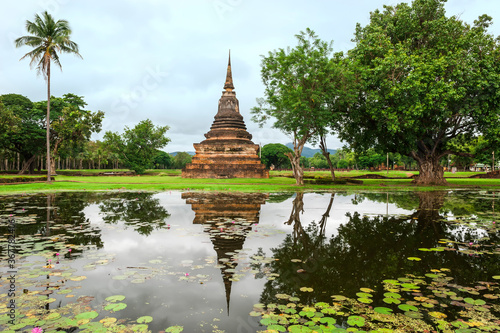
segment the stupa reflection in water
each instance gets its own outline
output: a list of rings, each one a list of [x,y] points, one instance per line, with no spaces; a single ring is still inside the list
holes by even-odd
[[[238,263],[233,260],[233,256],[242,250],[245,240],[253,225],[258,224],[261,205],[265,204],[268,195],[257,193],[242,193],[238,194],[226,193],[187,192],[182,194],[182,198],[185,199],[187,204],[191,204],[192,210],[196,213],[192,224],[202,224],[204,227],[204,231],[208,233],[217,254],[217,262],[221,267],[221,272],[225,289],[228,316],[229,314],[231,290],[235,269]]]

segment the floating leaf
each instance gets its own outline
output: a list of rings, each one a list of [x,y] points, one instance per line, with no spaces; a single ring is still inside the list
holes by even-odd
[[[139,324],[141,325],[135,325],[132,327],[132,331],[135,332],[144,332],[144,333],[148,332],[148,325],[144,324]]]
[[[365,320],[363,317],[359,316],[349,316],[347,320],[347,323],[351,326],[356,326],[360,327],[364,326],[365,322]]]
[[[384,302],[388,304],[399,304],[402,302],[398,299],[387,297],[383,299]]]
[[[70,280],[75,281],[81,281],[87,278],[86,276],[78,276],[70,278]]]
[[[179,333],[183,331],[183,326],[172,326],[165,329],[165,333]]]
[[[127,304],[123,303],[111,303],[113,304],[109,304],[104,308],[105,310],[114,312],[119,311],[126,308],[127,306]]]
[[[418,311],[418,308],[412,305],[406,304],[401,304],[397,306],[399,307],[398,308],[405,312],[410,311]]]
[[[46,320],[55,320],[60,318],[62,316],[58,313],[55,312],[51,313],[44,318]]]
[[[393,311],[392,309],[385,307],[376,307],[375,306],[374,311],[381,314],[386,314],[388,315],[392,313]]]
[[[405,312],[404,315],[413,319],[419,319],[423,318],[423,316],[420,312],[408,311],[409,312]]]
[[[143,323],[148,323],[152,321],[153,319],[153,317],[149,316],[143,316],[139,318],[138,317],[137,322],[142,324]]]
[[[288,328],[288,330],[292,333],[307,333],[312,332],[312,330],[304,326],[300,325],[293,325]]]
[[[269,330],[280,332],[286,332],[286,328],[284,326],[275,324],[274,325],[270,325],[266,328]]]
[[[384,292],[384,296],[390,298],[397,298],[395,299],[401,298],[401,295],[397,293],[390,292],[386,292],[385,294]]]
[[[415,257],[409,257],[406,259],[413,261],[421,261],[421,258]]]
[[[105,299],[106,301],[111,302],[123,301],[125,298],[125,296],[123,295],[112,295],[114,296],[110,296]]]
[[[429,312],[429,315],[435,318],[440,319],[446,318],[447,316],[446,314],[439,312]]]
[[[83,320],[87,319],[90,320],[96,318],[99,314],[95,311],[87,311],[89,312],[84,312],[79,314],[75,316],[75,319],[80,320],[84,319]]]
[[[476,305],[483,305],[487,303],[484,300],[480,299],[475,299],[477,300],[470,298],[464,298],[464,301],[469,304]]]
[[[369,298],[365,298],[361,297],[362,298],[358,298],[357,300],[362,303],[367,304],[369,304],[373,302],[373,300]]]
[[[334,295],[330,297],[335,301],[342,301],[347,299],[347,297],[340,295]]]
[[[105,318],[100,320],[99,322],[103,324],[106,327],[110,326],[116,322],[117,320],[117,318],[111,317],[107,317]]]

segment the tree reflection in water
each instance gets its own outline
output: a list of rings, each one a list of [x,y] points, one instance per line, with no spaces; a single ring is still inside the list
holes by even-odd
[[[16,234],[18,238],[17,243],[22,247],[24,251],[28,252],[35,247],[38,241],[48,240],[52,241],[44,245],[43,249],[59,252],[53,245],[52,242],[62,242],[68,246],[73,245],[94,246],[99,249],[103,246],[100,230],[95,228],[91,227],[89,219],[85,217],[84,210],[92,200],[90,199],[96,194],[86,193],[49,193],[42,195],[39,194],[35,195],[19,196],[14,199],[6,197],[0,201],[0,211],[11,208],[16,211]],[[0,226],[0,232],[7,233],[7,226]],[[73,258],[79,256],[75,251]],[[39,251],[42,247],[38,247]]]
[[[103,215],[103,219],[106,223],[115,224],[119,222],[123,222],[127,226],[132,228],[141,235],[149,236],[155,229],[160,229],[168,227],[166,221],[170,216],[167,210],[161,204],[158,198],[154,198],[154,193],[141,193],[125,192],[118,196],[115,194],[105,194],[100,197],[99,207]]]
[[[277,261],[262,265],[280,276],[274,280],[267,281],[261,296],[261,303],[267,304],[277,302],[276,294],[299,295],[303,304],[312,304],[318,301],[330,301],[330,296],[336,294],[352,297],[363,287],[376,289],[375,298],[381,297],[381,280],[403,277],[407,274],[423,275],[432,269],[449,268],[455,282],[466,285],[489,279],[500,271],[500,263],[494,255],[471,255],[454,251],[471,242],[486,247],[498,243],[498,232],[490,233],[487,239],[483,230],[467,228],[460,224],[448,223],[446,214],[450,214],[452,205],[446,203],[454,198],[447,198],[447,192],[417,192],[413,194],[400,194],[392,196],[392,200],[408,208],[418,199],[418,205],[410,216],[361,216],[358,212],[348,213],[348,222],[338,228],[338,233],[328,239],[325,235],[325,223],[333,203],[333,195],[321,221],[308,223],[305,227],[300,218],[300,213],[304,210],[303,195],[299,192],[295,197],[290,217],[286,224],[293,225],[293,230],[278,247],[272,249],[273,256]],[[448,250],[437,252],[421,252],[419,248],[447,247]],[[311,287],[315,291],[305,293],[300,291],[300,287]],[[375,194],[382,200],[387,200],[386,194]],[[408,257],[420,257],[421,261],[410,261]],[[358,203],[371,196],[367,194],[365,198],[356,197]],[[453,242],[442,244],[443,238]],[[477,213],[482,206],[476,205]],[[261,251],[257,255],[265,255]]]

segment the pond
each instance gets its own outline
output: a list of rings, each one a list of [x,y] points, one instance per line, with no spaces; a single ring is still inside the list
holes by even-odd
[[[499,287],[500,271],[499,192],[481,191],[414,192],[260,193],[168,192],[158,193],[117,191],[101,193],[74,192],[0,197],[0,231],[1,282],[0,327],[1,331],[52,332],[257,332],[267,330],[300,332],[375,331],[386,332],[435,330],[469,332],[500,329]]]

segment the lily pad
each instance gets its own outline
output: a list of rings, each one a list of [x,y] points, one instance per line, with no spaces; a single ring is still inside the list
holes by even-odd
[[[110,296],[105,299],[106,301],[111,302],[123,301],[125,298],[125,296],[123,295],[112,295],[114,296]]]
[[[377,312],[377,313],[389,315],[392,313],[392,309],[387,308],[383,306],[378,306],[372,310],[376,312]]]
[[[89,312],[84,312],[77,315],[75,317],[76,320],[87,319],[91,320],[92,319],[96,318],[99,314],[95,311],[87,311]]]
[[[127,306],[127,304],[123,303],[111,303],[113,304],[109,304],[104,308],[105,310],[114,312],[119,311],[126,308]]]
[[[149,316],[143,316],[139,318],[138,317],[137,322],[142,324],[143,323],[148,323],[152,321],[153,321],[153,317]]]

